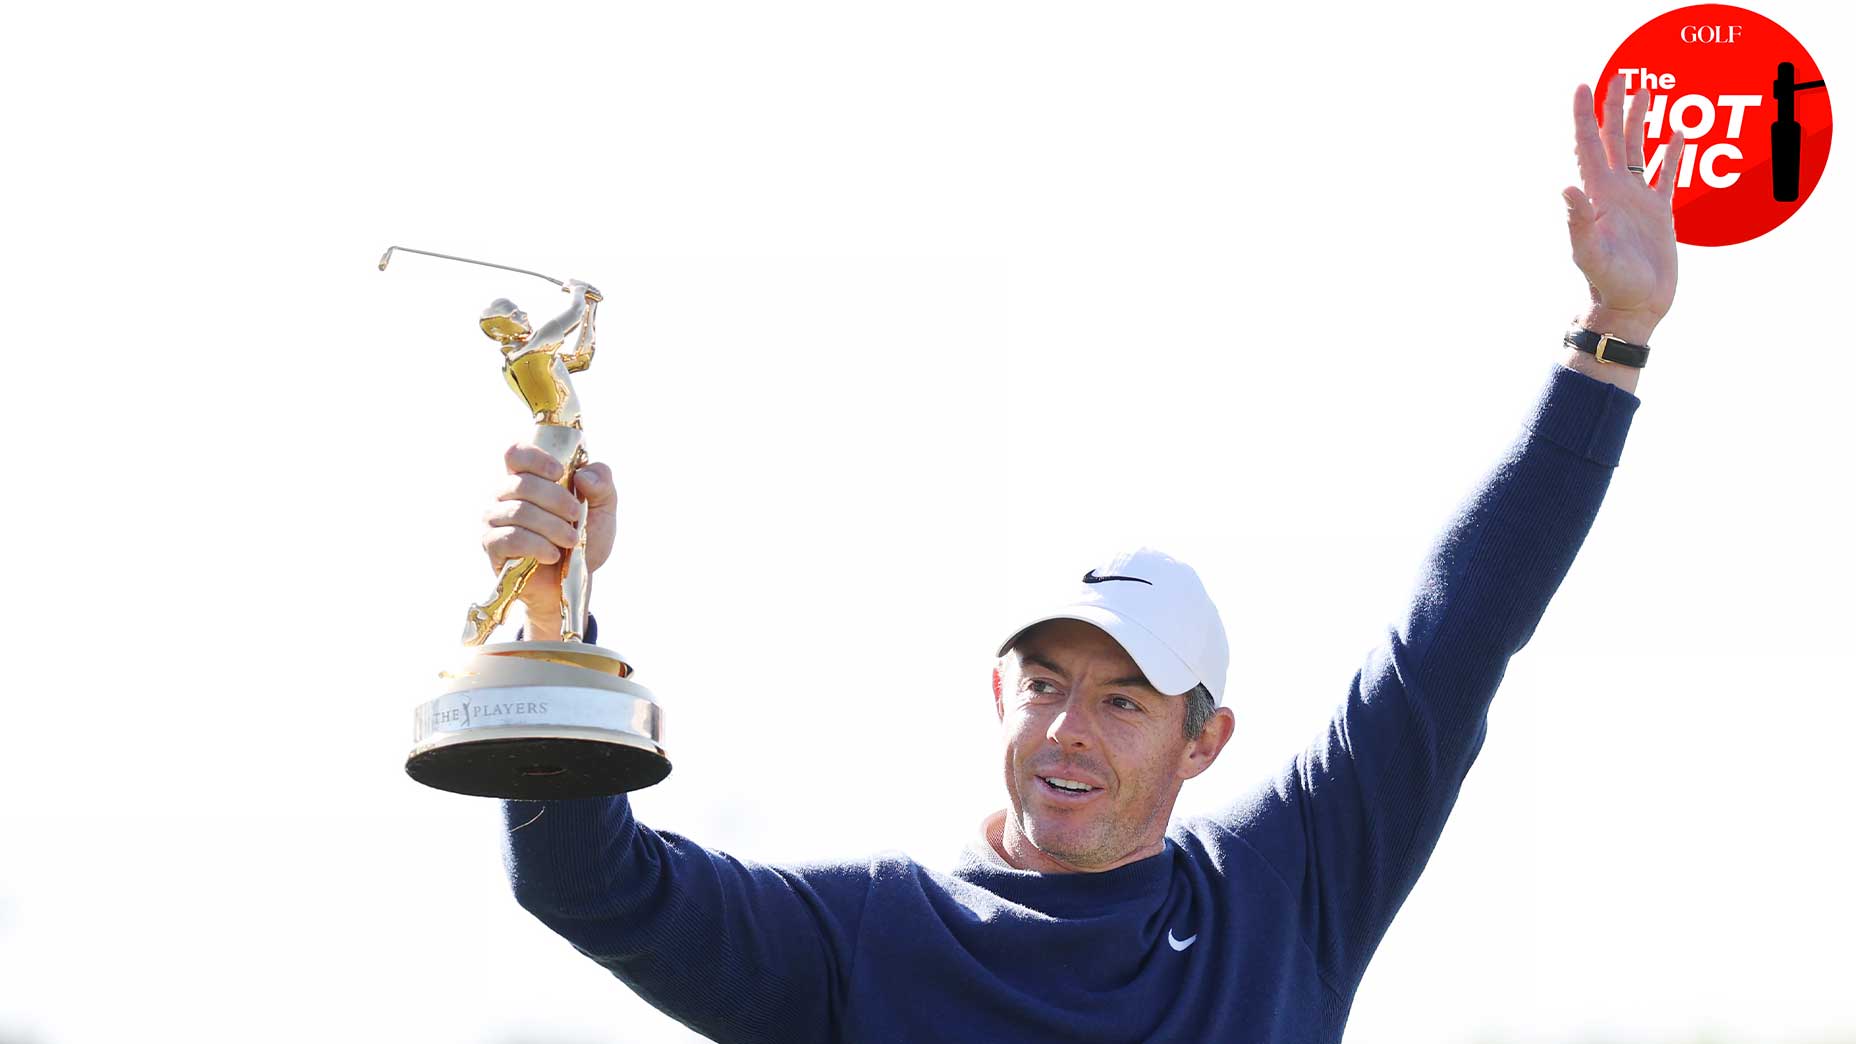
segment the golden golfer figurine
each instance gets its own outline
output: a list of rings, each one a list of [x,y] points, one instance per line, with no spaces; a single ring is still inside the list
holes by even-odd
[[[587,284],[572,281],[566,286],[573,296],[571,307],[533,332],[526,315],[509,299],[499,298],[484,311],[479,323],[485,334],[500,344],[505,360],[502,373],[510,386],[526,402],[537,426],[534,442],[563,465],[562,486],[572,491],[574,472],[585,460],[579,405],[569,374],[588,369],[595,353],[594,326],[599,293]],[[495,594],[488,602],[470,606],[463,639],[466,645],[481,645],[501,620],[539,564],[535,558],[506,561],[500,573]],[[560,569],[563,641],[580,641],[585,625],[587,577],[584,548],[586,515],[584,504],[577,526],[580,544],[567,552]],[[571,354],[561,351],[566,337],[577,326],[581,334]]]
[[[415,709],[415,744],[406,764],[408,774],[421,783],[457,793],[523,799],[557,799],[622,793],[659,783],[671,769],[661,743],[661,711],[650,691],[630,679],[631,668],[617,653],[583,641],[587,621],[586,506],[581,504],[577,543],[560,561],[561,640],[484,644],[539,567],[537,558],[513,559],[502,564],[492,597],[468,608],[462,641],[470,654],[458,669],[442,673],[442,694]],[[503,378],[529,408],[535,427],[532,441],[564,466],[560,484],[572,492],[575,472],[586,460],[580,408],[570,375],[588,369],[595,354],[595,318],[601,294],[585,282],[556,280],[540,273],[403,247],[390,247],[378,264],[383,271],[396,250],[519,272],[550,281],[571,295],[569,307],[537,329],[512,301],[498,297],[481,314],[479,326],[503,351]],[[576,329],[579,334],[571,350],[564,346]]]

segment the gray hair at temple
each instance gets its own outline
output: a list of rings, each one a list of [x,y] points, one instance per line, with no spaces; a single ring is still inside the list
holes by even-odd
[[[1183,696],[1187,700],[1184,724],[1184,735],[1187,740],[1196,740],[1215,711],[1215,704],[1209,689],[1202,682]]]

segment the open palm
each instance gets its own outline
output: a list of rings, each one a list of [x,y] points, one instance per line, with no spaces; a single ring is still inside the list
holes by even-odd
[[[1628,165],[1642,165],[1648,92],[1643,90],[1630,99],[1628,118],[1624,113],[1624,83],[1620,74],[1608,84],[1603,130],[1596,119],[1590,88],[1582,84],[1575,90],[1574,107],[1577,158],[1583,186],[1564,188],[1573,258],[1589,283],[1594,305],[1610,311],[1644,316],[1654,323],[1667,313],[1674,299],[1677,271],[1676,244],[1671,200],[1684,144],[1680,131],[1672,135],[1654,189]]]

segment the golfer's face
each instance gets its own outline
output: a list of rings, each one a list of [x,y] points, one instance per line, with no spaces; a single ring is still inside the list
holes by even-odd
[[[1000,717],[1005,736],[1005,772],[1011,810],[1024,836],[1040,851],[1072,869],[1087,869],[1113,863],[1134,851],[1159,840],[1182,781],[1179,771],[1186,741],[1182,733],[1185,699],[1155,691],[1123,648],[1103,631],[1080,621],[1059,620],[1042,623],[1022,637],[1008,654],[1001,674]]]

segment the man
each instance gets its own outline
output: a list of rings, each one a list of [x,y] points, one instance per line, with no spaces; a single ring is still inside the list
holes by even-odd
[[[1576,148],[1584,187],[1564,190],[1575,260],[1591,284],[1593,301],[1552,374],[1519,439],[1450,523],[1432,552],[1409,613],[1361,668],[1325,733],[1276,778],[1212,816],[1168,822],[1181,785],[1211,766],[1235,728],[1223,701],[1229,648],[1217,613],[1192,569],[1148,548],[1092,563],[1063,604],[1003,638],[992,689],[1002,733],[1007,801],[950,874],[895,856],[854,864],[779,868],[744,862],[636,823],[626,798],[506,803],[506,863],[520,904],[656,1006],[697,1031],[727,1041],[1337,1041],[1369,958],[1422,870],[1484,736],[1487,709],[1511,656],[1527,642],[1594,520],[1639,400],[1633,394],[1651,330],[1673,301],[1676,267],[1669,176],[1654,190],[1640,176],[1646,94],[1622,116],[1622,81],[1613,80],[1602,136],[1585,85],[1575,91]],[[493,567],[523,555],[553,561],[577,540],[578,500],[557,485],[555,463],[533,447],[515,446],[506,458],[515,477],[484,538]],[[612,548],[613,485],[604,466],[587,466],[575,489],[589,503],[587,561],[597,568]],[[558,621],[557,585],[539,584],[530,619]]]

